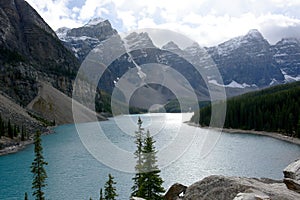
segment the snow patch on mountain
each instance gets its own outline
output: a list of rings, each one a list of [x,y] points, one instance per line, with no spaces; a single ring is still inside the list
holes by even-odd
[[[300,81],[300,75],[296,76],[296,77],[289,75],[287,74],[289,73],[285,72],[282,68],[281,71],[281,72],[284,76],[285,82],[287,82]]]
[[[222,87],[233,88],[238,88],[242,89],[250,87],[258,87],[254,84],[250,85],[246,83],[241,84],[233,80],[232,82],[226,85],[223,85],[219,83],[215,80],[208,80],[209,83]]]
[[[300,75],[299,75],[295,77],[288,75],[284,75],[284,77],[286,81],[287,82],[300,81]]]
[[[272,79],[272,80],[269,85],[270,86],[272,86],[278,84],[278,81],[276,79]]]

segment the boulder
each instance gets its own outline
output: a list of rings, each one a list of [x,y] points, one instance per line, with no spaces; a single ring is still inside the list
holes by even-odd
[[[182,200],[214,200],[218,199],[227,200],[261,200],[259,199],[265,200],[269,199],[276,200],[291,200],[300,199],[300,194],[286,188],[285,184],[283,182],[267,180],[263,179],[250,178],[234,177],[228,177],[217,175],[207,177],[200,181],[195,183],[188,187],[184,196]]]
[[[300,159],[298,159],[286,167],[283,172],[284,174],[284,180],[283,180],[286,185],[288,189],[292,190],[298,193],[300,193]]]

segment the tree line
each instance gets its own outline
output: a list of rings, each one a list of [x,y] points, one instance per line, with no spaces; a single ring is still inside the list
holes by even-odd
[[[136,173],[132,179],[133,183],[131,196],[143,198],[147,200],[162,200],[163,198],[162,194],[166,191],[165,190],[162,185],[163,181],[159,174],[160,174],[160,171],[156,163],[157,163],[155,145],[154,147],[155,142],[149,131],[145,132],[142,126],[142,122],[141,118],[138,118],[138,131],[135,132],[135,143],[137,148],[134,154],[137,161],[135,169]],[[43,150],[41,136],[41,132],[36,132],[34,136],[34,159],[31,166],[31,171],[33,175],[32,187],[35,200],[45,200],[45,194],[43,189],[46,185],[47,174],[45,168],[48,163],[45,160],[43,156]],[[113,176],[109,173],[108,180],[104,186],[104,195],[101,187],[99,200],[115,200],[118,195],[115,188],[116,183]],[[28,200],[28,196],[27,191],[24,196],[24,200]]]
[[[226,117],[224,127],[229,128],[251,130],[263,131],[278,132],[292,137],[296,137],[300,138],[300,82],[294,82],[294,83],[277,86],[259,91],[249,93],[227,100],[227,106]],[[202,126],[209,126],[211,115],[211,105],[210,105],[203,108],[193,116],[192,121],[198,123]],[[216,107],[221,102],[217,102]]]

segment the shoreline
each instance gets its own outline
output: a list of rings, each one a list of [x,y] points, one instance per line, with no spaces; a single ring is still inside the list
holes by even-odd
[[[16,153],[23,150],[24,149],[29,145],[34,143],[33,135],[31,135],[29,139],[24,141],[20,141],[14,140],[7,138],[6,139],[11,141],[13,144],[13,145],[5,147],[6,148],[0,149],[0,157],[3,156]],[[51,126],[53,127],[46,127],[47,131],[43,132],[42,135],[48,135],[54,132],[53,131],[52,129],[56,126]]]
[[[223,133],[232,134],[249,134],[256,135],[265,136],[269,137],[288,142],[293,144],[300,145],[300,139],[291,137],[275,132],[258,131],[252,130],[235,129],[227,128],[218,128],[206,127],[202,127],[199,125],[192,122],[186,121],[188,122],[183,122],[190,126],[193,126],[199,128],[211,130],[220,131],[220,129]],[[12,141],[18,144],[6,147],[5,148],[0,150],[0,157],[6,155],[16,153],[26,148],[26,147],[34,142],[32,136],[29,140],[23,141]],[[42,135],[47,135],[53,133],[53,130],[52,130],[55,126],[51,127],[47,127],[47,131],[43,132]]]
[[[0,150],[0,157],[3,156],[10,154],[16,153],[26,148],[26,147],[34,142],[32,139],[31,139],[24,141],[17,142],[16,141],[17,145],[14,145],[6,147],[5,148]]]
[[[232,134],[249,134],[256,135],[265,136],[288,142],[293,144],[300,145],[300,139],[298,138],[291,137],[281,134],[277,132],[268,132],[264,131],[246,130],[240,129],[222,128],[205,127],[201,127],[200,125],[190,122],[187,122],[188,125],[204,129],[222,131],[223,133]]]

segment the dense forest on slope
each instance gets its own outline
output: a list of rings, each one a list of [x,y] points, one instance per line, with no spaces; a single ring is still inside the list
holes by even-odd
[[[267,131],[284,133],[286,135],[300,138],[300,83],[299,81],[292,83],[273,87],[259,91],[249,93],[236,97],[232,98],[227,101],[227,107],[226,118],[224,126],[226,128],[243,129],[248,130]],[[211,112],[211,105],[210,105],[203,108],[193,116],[192,121],[198,123],[202,126],[208,126],[210,122]]]

